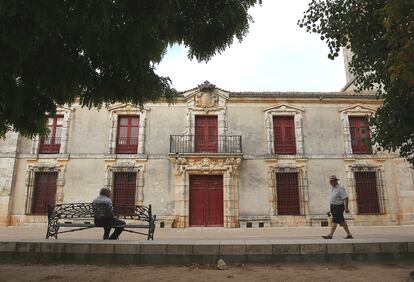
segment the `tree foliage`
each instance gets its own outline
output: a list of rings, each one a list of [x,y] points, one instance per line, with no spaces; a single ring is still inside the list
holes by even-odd
[[[145,1],[127,0],[40,0],[36,1],[16,0],[1,0],[0,8],[0,135],[4,135],[9,130],[18,131],[27,136],[47,133],[45,113],[55,114],[57,105],[74,102],[75,98],[79,97],[82,106],[99,107],[104,103],[117,101],[134,103],[140,105],[146,102],[164,98],[171,102],[175,92],[168,77],[160,77],[155,72],[156,64],[160,62],[168,47],[175,43],[183,44],[189,48],[188,57],[206,61],[232,44],[235,37],[240,41],[247,33],[251,19],[247,10],[255,4],[261,4],[261,0],[229,0],[223,1],[207,0],[149,0]]]
[[[378,96],[383,99],[383,104],[370,121],[375,128],[372,141],[389,150],[399,150],[400,154],[414,164],[414,1],[400,0],[313,0],[309,5],[308,10],[304,12],[304,17],[298,22],[299,26],[305,28],[308,32],[320,34],[322,40],[326,42],[330,51],[328,57],[334,59],[343,47],[352,49],[353,56],[350,65],[350,71],[355,77],[356,91],[375,90]]]

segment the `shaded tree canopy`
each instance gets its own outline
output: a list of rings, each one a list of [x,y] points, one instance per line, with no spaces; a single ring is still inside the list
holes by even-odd
[[[206,0],[149,0],[145,1],[127,0],[67,0],[51,1],[1,0],[0,5],[0,133],[2,137],[8,130],[15,130],[26,136],[47,133],[45,113],[55,114],[57,105],[74,102],[75,98],[79,97],[82,106],[98,107],[107,102],[132,102],[138,105],[161,98],[171,102],[175,92],[168,77],[160,77],[155,72],[155,65],[160,62],[168,47],[176,43],[186,45],[189,49],[188,57],[207,62],[214,54],[224,51],[237,38],[240,42],[247,33],[251,19],[248,9],[256,4],[261,4],[261,0],[228,0],[224,1]]]
[[[299,26],[305,28],[308,32],[320,34],[322,40],[326,42],[330,51],[328,57],[332,59],[338,56],[341,47],[351,48],[353,55],[350,65],[350,71],[355,77],[356,91],[375,90],[379,98],[383,99],[383,104],[369,121],[375,128],[372,141],[389,150],[399,150],[401,156],[406,158],[414,165],[414,1],[402,0],[378,0],[372,1],[364,0],[313,0],[309,5],[308,10],[304,12],[304,17],[298,22]]]

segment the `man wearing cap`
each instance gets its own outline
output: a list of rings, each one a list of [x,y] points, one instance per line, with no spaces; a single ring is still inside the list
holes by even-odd
[[[332,239],[335,231],[337,227],[337,224],[339,224],[343,227],[347,234],[346,239],[354,239],[348,227],[344,217],[343,213],[349,213],[348,204],[348,196],[346,191],[343,187],[338,184],[338,178],[334,175],[329,176],[329,180],[331,187],[330,209],[330,213],[331,213],[333,217],[331,229],[330,233],[327,235],[321,236],[325,239]]]

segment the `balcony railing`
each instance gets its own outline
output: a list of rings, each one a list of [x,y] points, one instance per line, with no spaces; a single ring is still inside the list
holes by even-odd
[[[116,153],[119,154],[135,154],[137,153],[138,143],[138,137],[118,137],[117,142],[116,149]]]
[[[40,140],[39,153],[51,154],[55,154],[59,153],[61,144],[61,138],[59,137],[42,137]]]
[[[242,137],[239,135],[211,135],[207,136],[191,135],[170,135],[170,153],[242,153]]]

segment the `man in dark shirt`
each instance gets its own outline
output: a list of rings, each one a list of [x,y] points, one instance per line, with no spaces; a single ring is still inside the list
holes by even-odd
[[[109,239],[110,240],[117,240],[120,235],[124,229],[123,227],[116,227],[113,233],[109,236],[110,231],[113,226],[125,225],[125,222],[116,218],[114,218],[112,208],[112,202],[110,198],[110,190],[107,188],[102,188],[100,191],[100,195],[92,202],[94,211],[94,222],[96,226],[104,228],[104,232],[103,239],[105,240]]]

